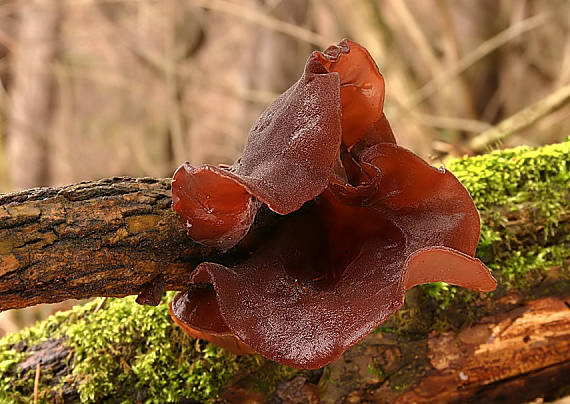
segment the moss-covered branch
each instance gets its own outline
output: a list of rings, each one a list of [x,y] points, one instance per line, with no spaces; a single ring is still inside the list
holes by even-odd
[[[527,401],[538,395],[552,398],[565,393],[570,366],[570,311],[567,306],[570,287],[568,264],[570,260],[570,142],[536,149],[521,148],[452,161],[448,166],[469,189],[481,213],[483,225],[478,255],[492,270],[500,285],[496,293],[478,294],[439,283],[410,290],[405,306],[375,333],[350,350],[338,361],[319,371],[301,372],[278,365],[257,356],[236,357],[210,345],[187,337],[170,321],[165,303],[156,307],[138,306],[132,298],[107,300],[100,310],[96,310],[97,301],[51,317],[38,325],[0,340],[0,401],[25,402],[32,400],[36,363],[40,363],[41,373],[39,391],[41,400],[74,402],[78,397],[85,402],[131,402],[234,401],[310,402],[318,397],[324,402],[368,400],[390,402],[400,399],[412,402],[443,402],[474,397],[492,402],[506,392],[515,398],[518,393]],[[531,381],[533,389],[523,382]]]

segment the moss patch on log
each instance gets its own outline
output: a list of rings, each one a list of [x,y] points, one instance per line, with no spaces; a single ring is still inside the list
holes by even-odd
[[[530,289],[545,278],[550,268],[561,267],[560,280],[568,282],[570,278],[567,265],[570,258],[570,206],[570,138],[563,143],[533,149],[525,146],[507,150],[496,151],[482,156],[464,158],[451,161],[447,168],[452,171],[470,192],[481,215],[481,236],[476,255],[491,269],[499,284],[497,294],[516,289]],[[476,294],[442,283],[436,283],[422,286],[425,293],[439,303],[443,310],[459,298],[470,302],[476,298]],[[528,231],[513,231],[518,226],[526,226]],[[527,220],[523,223],[512,222],[511,217]],[[560,231],[562,226],[568,231]]]
[[[59,313],[40,323],[17,334],[0,339],[0,402],[33,402],[33,382],[36,368],[23,372],[19,364],[27,357],[33,355],[33,351],[17,352],[22,347],[35,347],[43,341],[63,338],[71,354],[69,359],[73,364],[71,373],[57,377],[44,370],[40,372],[40,398],[47,400],[61,395],[62,387],[68,383],[75,383],[81,402],[99,402],[106,397],[118,402],[134,402],[157,403],[176,402],[183,399],[192,399],[198,402],[207,402],[218,396],[222,387],[241,369],[256,369],[262,362],[256,357],[237,357],[213,345],[190,338],[171,322],[166,303],[171,294],[157,307],[141,306],[135,303],[133,297],[122,299],[108,299],[101,310],[95,312],[99,299],[67,312]]]
[[[39,387],[40,401],[50,401],[65,394],[65,388],[72,384],[82,402],[99,402],[103,401],[159,403],[189,399],[201,402],[213,402],[230,381],[251,379],[255,383],[254,389],[266,396],[271,394],[280,382],[302,374],[309,378],[319,374],[305,374],[255,356],[237,357],[214,346],[190,338],[171,322],[166,303],[156,307],[138,306],[131,297],[123,299],[108,299],[100,310],[96,311],[99,299],[67,312],[58,313],[32,327],[0,340],[0,402],[33,402],[34,368],[21,365],[33,356],[35,347],[60,338],[68,349],[66,360],[70,363],[63,374],[43,368]],[[481,212],[482,222],[482,235],[477,254],[492,269],[500,284],[499,290],[493,294],[476,294],[441,283],[428,285],[409,291],[405,307],[376,331],[414,339],[414,334],[421,338],[430,330],[454,328],[490,311],[497,296],[515,290],[535,293],[534,287],[549,277],[556,279],[545,293],[570,290],[567,262],[570,258],[570,231],[560,232],[560,226],[569,226],[570,142],[534,149],[526,147],[491,153],[484,156],[455,160],[448,165],[469,190]],[[509,213],[523,211],[526,220],[523,224],[509,222]],[[414,381],[400,383],[394,378],[393,388],[404,388]],[[512,230],[517,226],[528,226],[528,231]],[[169,292],[163,302],[173,296]]]

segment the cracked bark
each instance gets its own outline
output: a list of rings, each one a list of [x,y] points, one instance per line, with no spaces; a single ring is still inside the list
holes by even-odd
[[[538,397],[551,400],[568,393],[567,388],[570,383],[570,314],[568,298],[548,297],[522,303],[521,298],[511,295],[498,302],[497,314],[483,318],[475,324],[457,331],[408,338],[381,333],[371,335],[328,367],[328,377],[334,380],[343,380],[345,384],[331,385],[322,398],[324,402],[338,402],[339,397],[345,398],[340,402],[411,403],[445,403],[456,402],[487,403],[491,402],[514,403],[528,402]],[[381,371],[370,372],[367,364]],[[401,389],[394,389],[394,385],[401,385]]]
[[[101,296],[121,297],[141,293],[140,302],[155,303],[161,284],[165,290],[183,290],[189,283],[189,276],[196,264],[204,261],[227,262],[247,252],[251,239],[262,235],[277,216],[266,212],[260,215],[250,235],[231,251],[223,256],[208,248],[195,244],[187,237],[178,217],[171,209],[170,179],[141,178],[137,179],[120,177],[55,188],[40,188],[0,196],[0,311],[45,303]],[[527,243],[540,245],[544,228],[532,220],[532,209],[522,204],[516,213],[505,214],[508,232]],[[550,242],[568,234],[570,223],[570,213],[562,215],[553,235],[549,237]],[[484,211],[482,219],[486,221]]]
[[[215,251],[193,243],[186,235],[177,215],[171,209],[170,179],[133,178],[113,178],[56,188],[41,188],[10,194],[0,195],[0,310],[19,308],[42,303],[48,303],[99,296],[121,297],[142,292],[140,301],[150,303],[155,301],[152,295],[158,293],[153,286],[163,286],[165,290],[183,290],[188,283],[189,275],[196,264],[205,260],[227,261],[240,254],[239,246],[222,258]]]

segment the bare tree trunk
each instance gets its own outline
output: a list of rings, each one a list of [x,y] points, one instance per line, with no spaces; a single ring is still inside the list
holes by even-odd
[[[13,188],[23,189],[50,183],[49,166],[49,137],[54,107],[55,78],[53,72],[53,65],[58,53],[58,38],[62,15],[60,0],[28,0],[21,3],[19,34],[12,67],[12,75],[14,83],[11,93],[11,104],[9,120],[8,151],[10,158],[10,172]]]

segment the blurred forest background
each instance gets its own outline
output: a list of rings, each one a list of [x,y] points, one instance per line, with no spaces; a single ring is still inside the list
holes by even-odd
[[[570,0],[88,0],[0,0],[0,193],[40,186],[50,186],[120,175],[168,177],[185,159],[193,163],[231,163],[241,153],[249,128],[259,113],[280,93],[296,81],[311,50],[326,48],[346,36],[369,48],[387,82],[386,111],[399,143],[437,164],[451,157],[522,144],[539,145],[562,141],[570,132],[570,106],[559,105],[531,126],[503,139],[501,144],[490,143],[474,149],[473,139],[494,125],[570,84]],[[71,303],[0,314],[0,335],[13,331]]]

